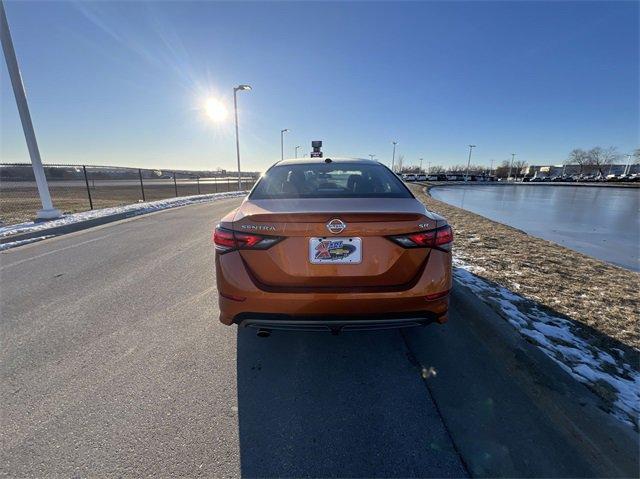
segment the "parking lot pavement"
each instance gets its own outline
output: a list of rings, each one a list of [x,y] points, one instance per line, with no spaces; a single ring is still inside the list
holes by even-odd
[[[10,250],[0,255],[2,353],[0,357],[2,414],[0,472],[9,476],[240,476],[458,477],[468,475],[606,475],[592,463],[610,464],[597,456],[600,444],[591,431],[565,410],[547,412],[549,402],[576,393],[556,375],[528,377],[533,354],[507,333],[493,337],[486,327],[490,312],[477,310],[463,291],[455,293],[450,325],[413,330],[352,333],[340,335],[276,332],[268,339],[217,324],[211,231],[217,219],[240,202],[234,199],[153,214]],[[609,441],[611,461],[625,457],[615,437]],[[608,475],[618,475],[634,465],[632,457]],[[593,405],[588,400],[579,415],[594,419]],[[555,397],[550,385],[558,382],[561,396]],[[589,445],[575,446],[576,440],[593,439]],[[610,425],[600,436],[619,430]],[[581,458],[587,450],[595,459]]]

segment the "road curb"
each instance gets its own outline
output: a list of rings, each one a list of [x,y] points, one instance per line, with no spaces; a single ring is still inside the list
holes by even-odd
[[[0,238],[0,244],[24,241],[43,236],[57,236],[75,232],[112,222],[153,212],[151,211],[131,211],[102,217],[50,228],[19,234],[11,235]]]

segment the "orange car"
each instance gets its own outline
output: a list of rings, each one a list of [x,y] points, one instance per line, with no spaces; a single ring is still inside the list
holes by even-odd
[[[262,176],[239,208],[226,215],[216,227],[213,235],[221,323],[257,328],[259,336],[268,336],[273,329],[325,330],[336,334],[342,330],[378,329],[446,322],[452,278],[451,253],[453,234],[445,219],[427,210],[392,171],[376,161],[347,159],[305,159],[279,161]]]

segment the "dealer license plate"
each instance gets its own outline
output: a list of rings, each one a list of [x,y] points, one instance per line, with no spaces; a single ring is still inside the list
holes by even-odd
[[[309,261],[313,264],[357,264],[362,262],[362,242],[360,237],[316,237],[309,240]]]

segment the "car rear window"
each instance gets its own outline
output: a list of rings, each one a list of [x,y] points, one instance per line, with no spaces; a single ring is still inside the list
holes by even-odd
[[[251,199],[323,198],[409,198],[413,196],[400,180],[388,169],[382,165],[351,163],[310,163],[304,164],[278,165],[270,168],[258,182],[250,195]]]

